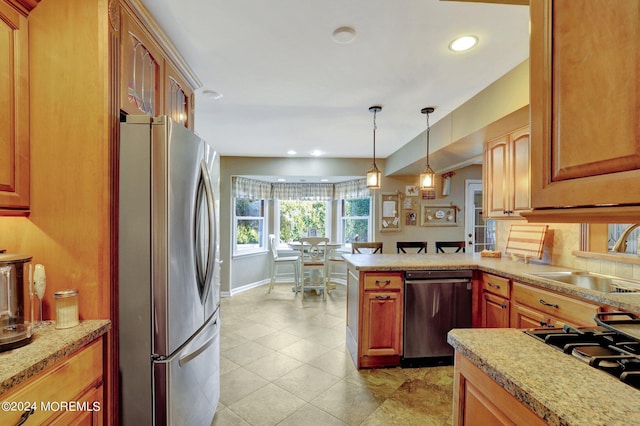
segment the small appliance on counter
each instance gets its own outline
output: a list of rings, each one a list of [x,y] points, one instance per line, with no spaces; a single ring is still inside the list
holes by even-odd
[[[0,352],[23,346],[31,342],[33,334],[32,290],[30,281],[25,275],[25,270],[32,257],[27,255],[0,253]]]

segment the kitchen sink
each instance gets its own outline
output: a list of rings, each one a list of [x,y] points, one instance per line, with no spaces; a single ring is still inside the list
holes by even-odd
[[[531,275],[546,279],[574,285],[580,287],[608,293],[640,293],[640,282],[596,273],[579,271],[555,271],[551,272],[532,273]]]

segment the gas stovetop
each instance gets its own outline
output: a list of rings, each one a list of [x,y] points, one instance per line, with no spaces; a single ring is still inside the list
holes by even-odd
[[[606,372],[635,388],[640,390],[640,341],[602,326],[590,327],[574,327],[565,325],[563,328],[526,330],[525,333],[534,337],[559,350],[589,364],[593,367]]]

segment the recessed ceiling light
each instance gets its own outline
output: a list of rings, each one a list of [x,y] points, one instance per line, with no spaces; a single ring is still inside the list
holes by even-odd
[[[470,49],[476,45],[479,40],[477,36],[471,35],[467,35],[456,38],[449,45],[449,49],[453,51],[465,51]]]
[[[322,181],[320,182],[327,182],[330,180],[326,178],[324,178],[320,180]]]
[[[206,89],[202,91],[202,95],[207,99],[216,101],[222,99],[224,95],[214,90]]]
[[[290,150],[286,152],[288,153],[286,154],[291,155],[295,155],[297,152],[294,150]]]
[[[315,156],[320,156],[324,154],[322,151],[318,150],[315,150],[311,151],[310,155]]]
[[[278,178],[277,181],[280,182],[286,182],[286,179],[284,178]]]
[[[352,42],[356,36],[356,32],[354,28],[346,26],[337,28],[333,31],[332,35],[332,39],[337,43],[342,44],[346,44]]]

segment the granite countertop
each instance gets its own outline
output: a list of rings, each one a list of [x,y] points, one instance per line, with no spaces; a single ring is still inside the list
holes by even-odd
[[[640,392],[607,373],[600,371],[577,359],[545,344],[517,329],[454,329],[448,333],[448,342],[458,351],[510,393],[551,425],[619,425],[640,424]]]
[[[38,373],[59,360],[69,355],[107,332],[110,327],[110,320],[82,320],[78,326],[66,329],[56,329],[53,324],[36,330],[32,342],[22,347],[0,353],[0,395]]]
[[[456,269],[474,269],[503,276],[520,282],[537,286],[616,308],[633,312],[640,312],[640,293],[606,293],[531,275],[542,272],[561,271],[577,271],[576,269],[535,263],[525,263],[504,257],[500,258],[483,258],[476,252],[466,254],[344,254],[343,257],[349,265],[360,271],[390,271]]]

